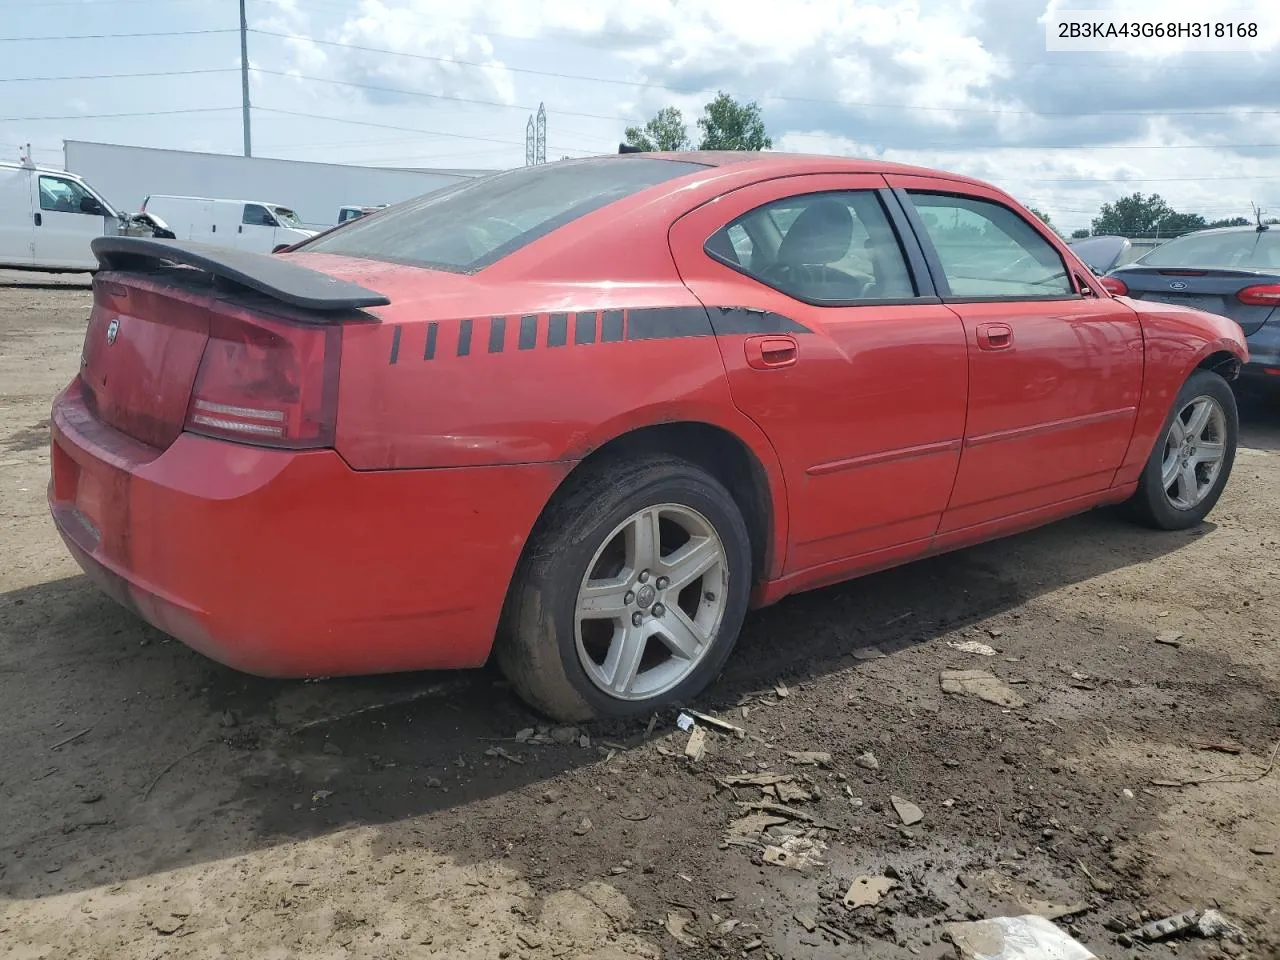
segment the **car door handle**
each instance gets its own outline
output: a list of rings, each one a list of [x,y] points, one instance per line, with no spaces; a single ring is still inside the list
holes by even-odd
[[[798,347],[796,341],[790,337],[770,336],[750,337],[745,344],[746,355],[749,366],[756,369],[774,369],[790,366],[796,363],[798,355]]]
[[[979,348],[985,350],[1001,350],[1010,348],[1013,343],[1013,335],[1011,327],[1002,323],[985,323],[978,326],[977,331],[977,337]]]
[[[38,212],[34,214],[34,223],[37,227],[42,225],[42,214]]]

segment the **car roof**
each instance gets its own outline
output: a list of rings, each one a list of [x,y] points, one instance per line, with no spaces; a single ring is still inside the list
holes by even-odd
[[[952,172],[906,164],[860,157],[768,151],[689,151],[643,152],[604,156],[590,159],[609,160],[618,157],[648,157],[701,164],[710,167],[732,167],[765,174],[775,174],[818,172],[915,175],[939,178],[980,186],[989,186],[984,181]]]

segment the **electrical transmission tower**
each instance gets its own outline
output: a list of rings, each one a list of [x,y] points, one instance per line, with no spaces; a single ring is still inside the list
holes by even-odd
[[[526,127],[525,150],[525,166],[546,163],[546,113],[544,104],[540,103],[536,116],[530,116]]]

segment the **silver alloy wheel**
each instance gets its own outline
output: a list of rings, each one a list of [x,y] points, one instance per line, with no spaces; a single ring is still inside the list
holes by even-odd
[[[729,569],[724,545],[712,524],[698,512],[684,505],[668,503],[644,508],[617,525],[593,556],[578,592],[575,610],[575,640],[580,662],[594,685],[611,697],[632,701],[653,698],[673,688],[690,674],[710,650],[727,608]]]
[[[1162,467],[1162,483],[1168,501],[1175,509],[1190,510],[1200,504],[1212,489],[1219,475],[1226,452],[1226,415],[1220,403],[1212,397],[1203,395],[1188,402],[1173,419],[1166,438]]]

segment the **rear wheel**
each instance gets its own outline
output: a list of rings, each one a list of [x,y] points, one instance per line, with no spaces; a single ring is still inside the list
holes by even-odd
[[[1226,381],[1216,374],[1198,369],[1186,381],[1177,396],[1163,434],[1155,444],[1130,504],[1138,519],[1150,526],[1166,530],[1186,529],[1200,523],[1216,505],[1228,480],[1234,461],[1238,437],[1238,415],[1235,397]]]
[[[556,719],[568,721],[639,715],[694,697],[716,677],[733,648],[747,608],[751,571],[750,540],[742,514],[723,484],[697,466],[675,458],[655,457],[590,467],[557,496],[533,534],[511,588],[497,639],[497,661],[519,694],[533,706]]]

